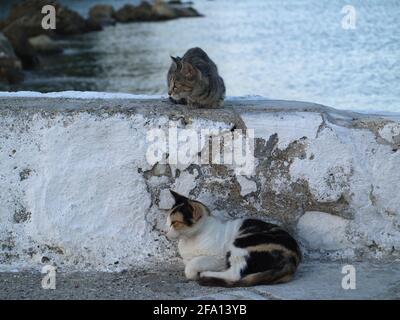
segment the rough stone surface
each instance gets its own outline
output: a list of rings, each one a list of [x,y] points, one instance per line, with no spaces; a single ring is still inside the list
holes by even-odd
[[[240,186],[240,195],[243,197],[253,192],[255,192],[257,191],[257,187],[256,182],[245,177],[246,176],[238,175],[236,178]]]
[[[189,281],[184,278],[182,265],[165,263],[158,265],[151,270],[136,268],[123,272],[116,273],[102,272],[78,272],[70,273],[56,272],[56,290],[42,289],[41,282],[44,275],[37,271],[13,273],[0,273],[0,299],[145,299],[155,300],[174,299],[213,300],[267,300],[302,299],[400,299],[400,264],[396,262],[389,264],[354,263],[356,288],[346,290],[342,288],[342,269],[345,263],[302,263],[293,281],[285,284],[266,286],[259,286],[248,288],[234,288],[230,289],[202,287],[193,281]]]
[[[216,214],[227,217],[257,217],[283,225],[299,239],[306,259],[394,260],[400,256],[400,198],[397,187],[400,181],[400,154],[398,148],[399,117],[356,114],[309,103],[263,100],[228,100],[223,109],[191,109],[159,99],[71,99],[60,98],[30,98],[14,97],[0,98],[0,243],[0,268],[4,271],[31,269],[49,263],[55,264],[63,271],[115,271],[153,265],[158,262],[172,261],[177,255],[175,244],[166,240],[161,230],[166,221],[163,211],[169,204],[167,190],[171,188],[204,202]],[[185,129],[217,128],[222,136],[234,129],[255,129],[255,174],[239,176],[232,166],[220,164],[202,165],[188,163],[176,165],[153,163],[146,158],[149,143],[146,139],[147,132],[155,128],[167,131],[170,125],[177,128],[178,135]],[[196,160],[201,156],[197,151],[188,153],[188,159]]]
[[[345,248],[349,246],[346,235],[346,229],[349,221],[343,218],[326,213],[320,212],[305,212],[299,220],[297,227],[299,238],[305,242],[310,249],[317,250],[335,250]]]

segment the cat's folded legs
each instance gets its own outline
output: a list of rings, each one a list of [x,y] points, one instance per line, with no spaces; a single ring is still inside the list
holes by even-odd
[[[241,277],[241,271],[246,267],[247,263],[246,258],[248,254],[246,250],[237,248],[232,248],[230,256],[228,260],[229,262],[229,268],[222,271],[208,270],[200,273],[200,278],[215,278],[231,282],[239,281]]]
[[[218,271],[222,270],[226,267],[225,263],[227,263],[225,259],[221,257],[211,256],[198,256],[188,261],[185,266],[185,275],[187,279],[193,280],[197,280],[201,272],[206,271]]]

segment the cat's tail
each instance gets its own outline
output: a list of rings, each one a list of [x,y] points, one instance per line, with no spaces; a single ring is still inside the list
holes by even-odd
[[[244,277],[237,281],[230,281],[222,278],[212,277],[201,277],[198,281],[199,284],[203,286],[235,287],[245,287],[259,285],[267,285],[283,283],[290,281],[292,279],[297,268],[297,265],[291,264],[286,264],[283,269],[277,270],[269,270],[262,272],[251,274]]]

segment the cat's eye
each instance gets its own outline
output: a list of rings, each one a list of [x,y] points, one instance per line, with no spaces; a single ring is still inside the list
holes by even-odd
[[[183,224],[182,222],[178,221],[173,221],[171,224],[171,226],[174,226],[172,227]]]

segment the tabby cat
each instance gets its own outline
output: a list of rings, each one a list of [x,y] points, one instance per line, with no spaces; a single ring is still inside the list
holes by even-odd
[[[172,239],[179,239],[178,249],[185,265],[185,274],[188,279],[197,280],[201,285],[210,286],[221,286],[228,287],[283,283],[289,281],[293,276],[301,260],[301,254],[298,244],[289,234],[279,226],[256,219],[238,219],[225,221],[211,214],[210,210],[202,203],[188,198],[170,190],[175,200],[174,206],[169,210],[167,220],[167,238]]]
[[[182,58],[178,57],[171,57],[172,61],[167,77],[168,85],[168,93],[170,97],[174,102],[200,107],[210,108],[222,106],[225,95],[225,87],[223,79],[219,76],[217,67],[215,64],[201,48],[191,48],[186,52]]]

